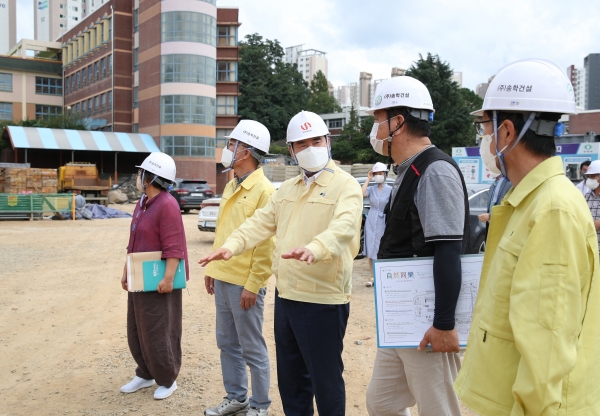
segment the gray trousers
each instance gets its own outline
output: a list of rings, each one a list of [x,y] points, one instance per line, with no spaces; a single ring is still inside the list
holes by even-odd
[[[216,311],[216,335],[217,345],[221,352],[220,356],[223,380],[228,399],[233,400],[244,401],[248,394],[248,379],[246,366],[250,368],[252,387],[252,395],[250,399],[250,406],[265,409],[270,406],[271,400],[269,396],[270,380],[270,365],[266,343],[262,334],[265,288],[260,289],[256,303],[253,307],[247,310],[243,310],[240,305],[240,298],[244,287],[220,281],[215,279],[214,284]]]

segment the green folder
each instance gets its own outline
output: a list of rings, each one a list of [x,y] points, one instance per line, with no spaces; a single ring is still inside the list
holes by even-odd
[[[144,287],[144,292],[157,291],[157,287],[159,283],[164,277],[166,269],[166,260],[154,260],[152,261],[145,261],[142,263]],[[173,284],[173,289],[181,289],[186,288],[186,284],[185,261],[181,258],[176,269]]]

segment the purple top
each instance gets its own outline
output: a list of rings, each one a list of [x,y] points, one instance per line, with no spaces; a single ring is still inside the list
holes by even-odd
[[[129,243],[127,247],[127,253],[162,251],[162,259],[177,258],[185,260],[186,277],[189,281],[189,267],[185,233],[179,206],[176,200],[167,191],[161,191],[158,195],[149,200],[145,197],[138,202],[134,211],[133,218],[131,223]]]

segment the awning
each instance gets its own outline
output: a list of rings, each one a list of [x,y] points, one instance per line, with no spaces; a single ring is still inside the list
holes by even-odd
[[[7,132],[13,148],[30,149],[48,149],[122,152],[137,152],[141,153],[160,152],[160,150],[150,135],[144,134],[74,130],[56,129],[10,126],[6,126],[2,137],[6,139]]]

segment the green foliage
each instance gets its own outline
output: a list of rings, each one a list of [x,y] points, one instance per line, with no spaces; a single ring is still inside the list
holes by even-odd
[[[285,155],[290,156],[288,147],[286,146],[280,146],[274,143],[271,143],[269,150],[270,155],[271,154],[281,154]]]
[[[339,136],[332,144],[332,158],[339,160],[344,164],[361,163],[374,163],[378,161],[387,161],[387,158],[374,152],[368,137],[374,122],[374,118],[370,116],[365,118],[362,122],[359,119],[358,114],[353,105],[350,111],[350,120],[344,127]]]
[[[328,82],[325,76],[321,70],[318,70],[310,84],[310,90],[311,94],[307,106],[307,110],[318,114],[322,114],[340,112],[341,108],[335,98],[329,94]]]
[[[469,113],[476,111],[481,109],[483,105],[483,99],[479,96],[473,91],[467,88],[461,88],[459,91],[461,95],[463,101]]]
[[[443,61],[437,56],[429,53],[425,59],[422,55],[407,71],[406,75],[416,78],[425,84],[430,92],[435,110],[435,116],[430,137],[432,143],[450,155],[452,147],[461,147],[475,144],[475,135],[472,125],[472,118],[469,114],[470,110],[475,103],[474,97],[461,91],[457,84],[451,80],[453,72],[449,64]]]
[[[238,104],[238,111],[241,118],[259,121],[269,129],[272,141],[280,140],[286,137],[287,124],[294,115],[306,108],[310,94],[307,84],[297,69],[297,65],[291,65],[283,62],[284,51],[277,40],[268,40],[257,34],[246,35],[245,40],[240,42],[241,49],[239,55],[241,59],[238,69],[238,76],[241,83],[240,88],[241,95]]]

